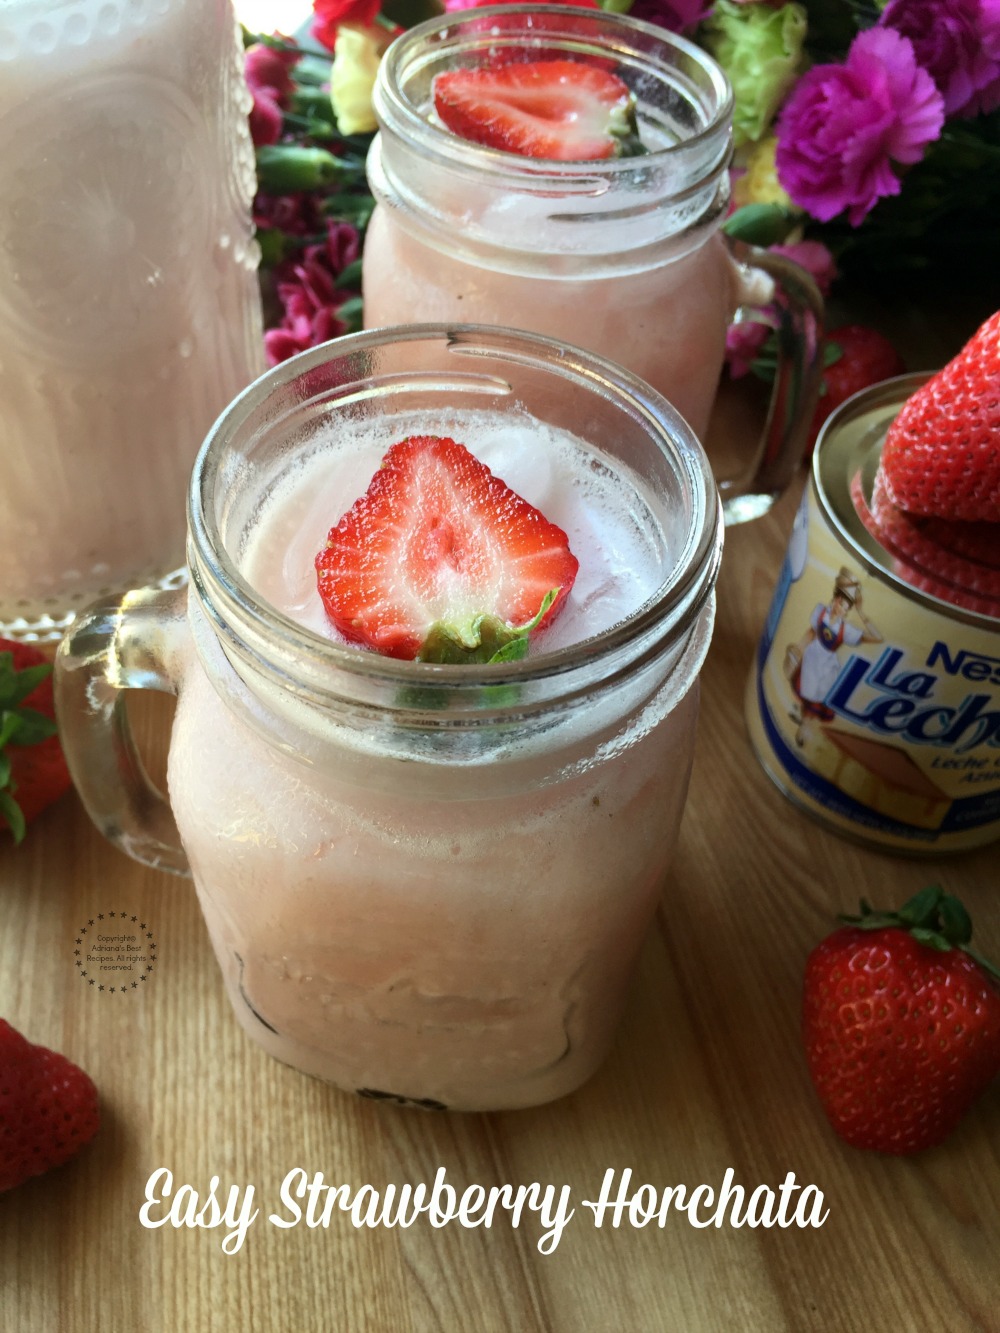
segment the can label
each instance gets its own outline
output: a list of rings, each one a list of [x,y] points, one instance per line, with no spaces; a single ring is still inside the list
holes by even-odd
[[[825,518],[812,480],[800,506],[748,686],[747,717],[752,743],[765,769],[792,799],[834,827],[880,845],[918,853],[973,848],[1000,837],[1000,636],[909,597],[862,565]]]

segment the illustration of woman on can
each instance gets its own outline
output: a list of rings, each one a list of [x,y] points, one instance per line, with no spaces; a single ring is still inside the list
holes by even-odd
[[[837,650],[845,644],[850,647],[863,643],[883,642],[883,635],[862,612],[862,593],[860,580],[843,566],[837,576],[829,605],[817,604],[810,617],[810,627],[799,643],[788,647],[785,658],[785,671],[798,700],[792,719],[798,724],[795,744],[804,747],[814,726],[834,720],[834,713],[824,702],[842,669]],[[854,611],[862,625],[851,624],[847,618]]]

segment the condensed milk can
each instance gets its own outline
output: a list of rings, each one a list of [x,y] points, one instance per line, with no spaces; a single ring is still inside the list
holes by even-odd
[[[915,856],[974,849],[1000,837],[1000,602],[980,590],[957,595],[959,606],[928,591],[936,586],[885,546],[865,522],[884,437],[899,408],[927,376],[908,374],[855,395],[830,417],[815,450],[811,479],[801,502],[748,682],[745,712],[752,745],[763,768],[793,803],[839,833],[881,848]]]

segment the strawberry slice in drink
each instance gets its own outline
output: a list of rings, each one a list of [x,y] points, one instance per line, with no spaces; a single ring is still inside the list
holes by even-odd
[[[641,154],[644,150],[638,136],[634,98],[627,85],[609,70],[577,60],[553,59],[445,71],[435,76],[433,90],[434,109],[442,123],[456,135],[485,146],[529,157],[563,161],[583,161]]]
[[[566,534],[496,476],[463,445],[450,438],[414,435],[390,447],[368,489],[330,531],[326,546],[316,557],[318,589],[328,616],[343,637],[392,657],[437,662],[483,662],[517,659],[527,651],[529,634],[550,623],[562,609],[576,577],[578,562],[570,551]]]

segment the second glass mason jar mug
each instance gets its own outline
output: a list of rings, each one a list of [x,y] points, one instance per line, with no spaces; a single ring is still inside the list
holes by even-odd
[[[820,383],[821,298],[809,275],[785,259],[743,246],[740,259],[719,231],[729,206],[732,94],[722,69],[700,48],[657,27],[618,15],[558,6],[505,5],[431,19],[394,40],[380,64],[373,101],[380,128],[370,152],[367,177],[377,203],[367,234],[364,256],[365,323],[369,327],[425,320],[460,320],[530,329],[589,349],[622,364],[668,398],[703,439],[723,363],[727,325],[766,304],[778,334],[778,370],[764,435],[737,475],[719,477],[726,520],[737,523],[765,512],[792,478],[801,458]],[[646,155],[593,162],[553,162],[490,149],[451,134],[433,115],[434,75],[446,69],[555,58],[598,62],[613,69],[634,90]]]
[[[141,862],[192,875],[235,1012],[247,1031],[272,1055],[347,1089],[430,1107],[493,1109],[538,1104],[572,1091],[596,1069],[612,1041],[638,951],[655,910],[680,821],[694,743],[698,674],[710,640],[722,531],[717,495],[704,453],[681,417],[647,387],[609,363],[521,333],[470,327],[419,326],[350,336],[299,356],[264,375],[216,423],[197,461],[190,494],[188,591],[144,591],[92,609],[74,624],[57,656],[57,699],[65,748],[82,798],[101,831]],[[635,505],[662,536],[644,601],[599,634],[501,666],[444,666],[391,659],[320,637],[264,601],[241,570],[245,546],[278,482],[345,422],[396,430],[396,418],[428,428],[464,410],[539,422],[538,451],[548,451],[551,427],[581,436],[635,484]],[[168,766],[170,804],[151,787],[131,747],[123,692],[142,687],[178,694]]]

